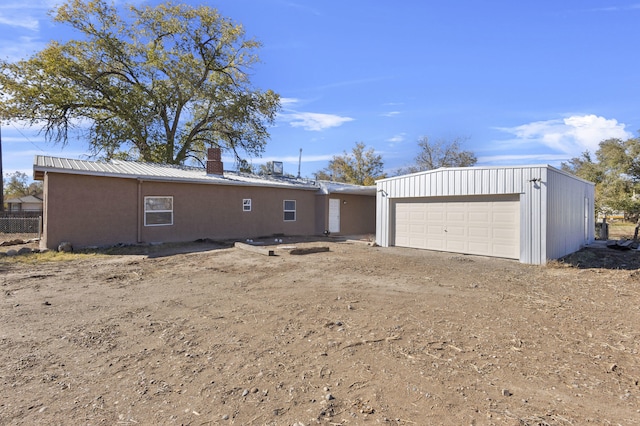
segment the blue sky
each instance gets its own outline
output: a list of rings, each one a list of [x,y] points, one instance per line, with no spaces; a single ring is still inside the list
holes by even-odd
[[[475,152],[479,165],[559,164],[588,150],[595,153],[599,142],[610,137],[625,139],[638,136],[640,128],[640,56],[637,52],[640,41],[640,1],[542,0],[433,1],[331,0],[221,0],[207,4],[244,26],[248,35],[262,41],[261,62],[252,71],[254,84],[261,89],[271,89],[282,95],[282,108],[263,157],[251,160],[256,165],[272,160],[283,161],[285,172],[297,175],[300,148],[302,152],[301,176],[313,177],[313,173],[325,167],[333,156],[348,151],[359,141],[382,156],[388,174],[411,164],[418,152],[417,140],[424,135],[434,140],[465,138],[463,148]],[[3,0],[0,6],[0,57],[12,60],[26,58],[52,40],[75,36],[65,28],[53,24],[46,12],[58,2],[50,0]],[[75,140],[64,148],[47,143],[36,130],[2,122],[4,173],[20,170],[30,174],[34,154],[86,159],[87,144]],[[227,159],[226,168],[233,168],[233,160]]]

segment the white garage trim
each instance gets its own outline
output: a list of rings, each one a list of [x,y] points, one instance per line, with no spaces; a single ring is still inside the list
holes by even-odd
[[[519,195],[488,196],[435,197],[393,200],[393,245],[405,247],[518,259],[520,258],[520,208]]]

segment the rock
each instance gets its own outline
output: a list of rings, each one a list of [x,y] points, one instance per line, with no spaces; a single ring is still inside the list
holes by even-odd
[[[10,256],[16,256],[18,253],[18,251],[14,249],[13,249],[6,251],[6,256],[12,257]]]
[[[244,397],[248,395],[249,394],[249,390],[247,389],[246,389],[242,392],[242,396]]]
[[[229,415],[226,414],[222,416],[222,420],[227,420],[229,419]]]
[[[325,397],[325,399],[328,401],[333,400],[336,398],[330,393],[328,393]]]
[[[19,255],[30,254],[34,251],[30,248],[26,247],[23,247],[19,249],[17,253]]]
[[[501,396],[505,396],[508,397],[512,395],[512,393],[507,389],[502,389],[501,394],[503,395]]]
[[[73,252],[73,247],[71,243],[69,242],[61,242],[58,246],[58,251],[61,252]]]

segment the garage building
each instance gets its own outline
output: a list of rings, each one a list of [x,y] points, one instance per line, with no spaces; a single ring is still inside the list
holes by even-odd
[[[523,263],[542,264],[574,252],[594,241],[594,184],[547,165],[534,166],[445,168],[385,179],[377,181],[376,220],[376,243],[382,247],[396,246],[516,259]]]

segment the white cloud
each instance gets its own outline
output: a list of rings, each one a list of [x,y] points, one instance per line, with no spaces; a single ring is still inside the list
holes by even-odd
[[[510,128],[500,128],[499,130],[513,134],[516,138],[515,143],[531,143],[543,145],[555,151],[572,157],[577,156],[587,150],[593,153],[597,151],[599,143],[604,140],[612,138],[627,139],[633,137],[632,133],[625,130],[625,124],[621,123],[614,119],[609,119],[591,114],[592,115],[576,115],[561,119],[534,122]]]
[[[281,97],[280,100],[281,105],[284,107],[294,105],[299,103],[299,99],[295,98],[291,98]]]
[[[381,115],[385,117],[392,117],[401,114],[401,112],[399,111],[391,111],[381,114]]]
[[[0,10],[0,25],[12,27],[22,28],[33,31],[38,31],[39,27],[39,21],[36,19],[29,16],[11,16]]]
[[[46,45],[44,41],[40,39],[41,23],[51,19],[47,14],[54,4],[52,1],[34,0],[29,2],[22,1],[4,2],[0,3],[0,33],[2,33],[2,41],[0,44],[0,58],[13,62],[29,56],[34,52],[41,50]]]
[[[285,5],[291,8],[296,9],[303,12],[309,13],[316,16],[320,16],[322,15],[318,9],[309,6],[305,4],[301,4],[298,2],[293,2],[289,1],[291,2],[286,2]]]
[[[317,113],[309,112],[293,112],[289,113],[280,114],[280,118],[281,118],[289,122],[292,127],[301,127],[306,130],[311,131],[320,131],[334,127],[338,127],[347,122],[353,121],[353,118],[340,116],[332,114]]]
[[[406,133],[401,133],[396,135],[395,135],[388,139],[387,138],[387,142],[394,144],[403,142],[405,139]]]
[[[281,161],[286,163],[290,163],[297,164],[300,159],[298,155],[290,155],[288,156],[278,156],[260,157],[259,161],[255,161],[259,164],[263,164],[271,161]],[[305,155],[303,151],[301,159],[302,163],[315,162],[324,161],[328,161],[333,158],[334,154],[309,155]]]
[[[278,115],[278,118],[289,123],[291,127],[301,127],[308,131],[320,131],[334,127],[338,127],[347,122],[353,121],[353,118],[332,114],[309,112],[305,112],[297,111],[294,107],[308,102],[295,98],[281,97],[280,102],[284,111]]]
[[[50,0],[32,0],[26,3],[23,1],[3,2],[0,6],[0,25],[16,28],[20,28],[35,32],[40,31],[40,22],[44,20],[49,20],[50,18],[47,14],[53,7],[60,3],[60,1]]]
[[[640,9],[640,3],[636,3],[634,4],[622,6],[616,6],[598,7],[591,9],[590,10],[594,12],[616,12]]]
[[[562,154],[530,154],[526,155],[510,154],[501,155],[478,156],[478,165],[493,165],[506,164],[508,165],[521,164],[555,163],[565,161],[568,159],[566,155]]]
[[[20,37],[16,43],[3,43],[0,47],[0,58],[4,59],[10,62],[15,62],[20,60],[27,59],[37,52],[42,50],[45,47],[46,43],[36,38],[28,37]]]

